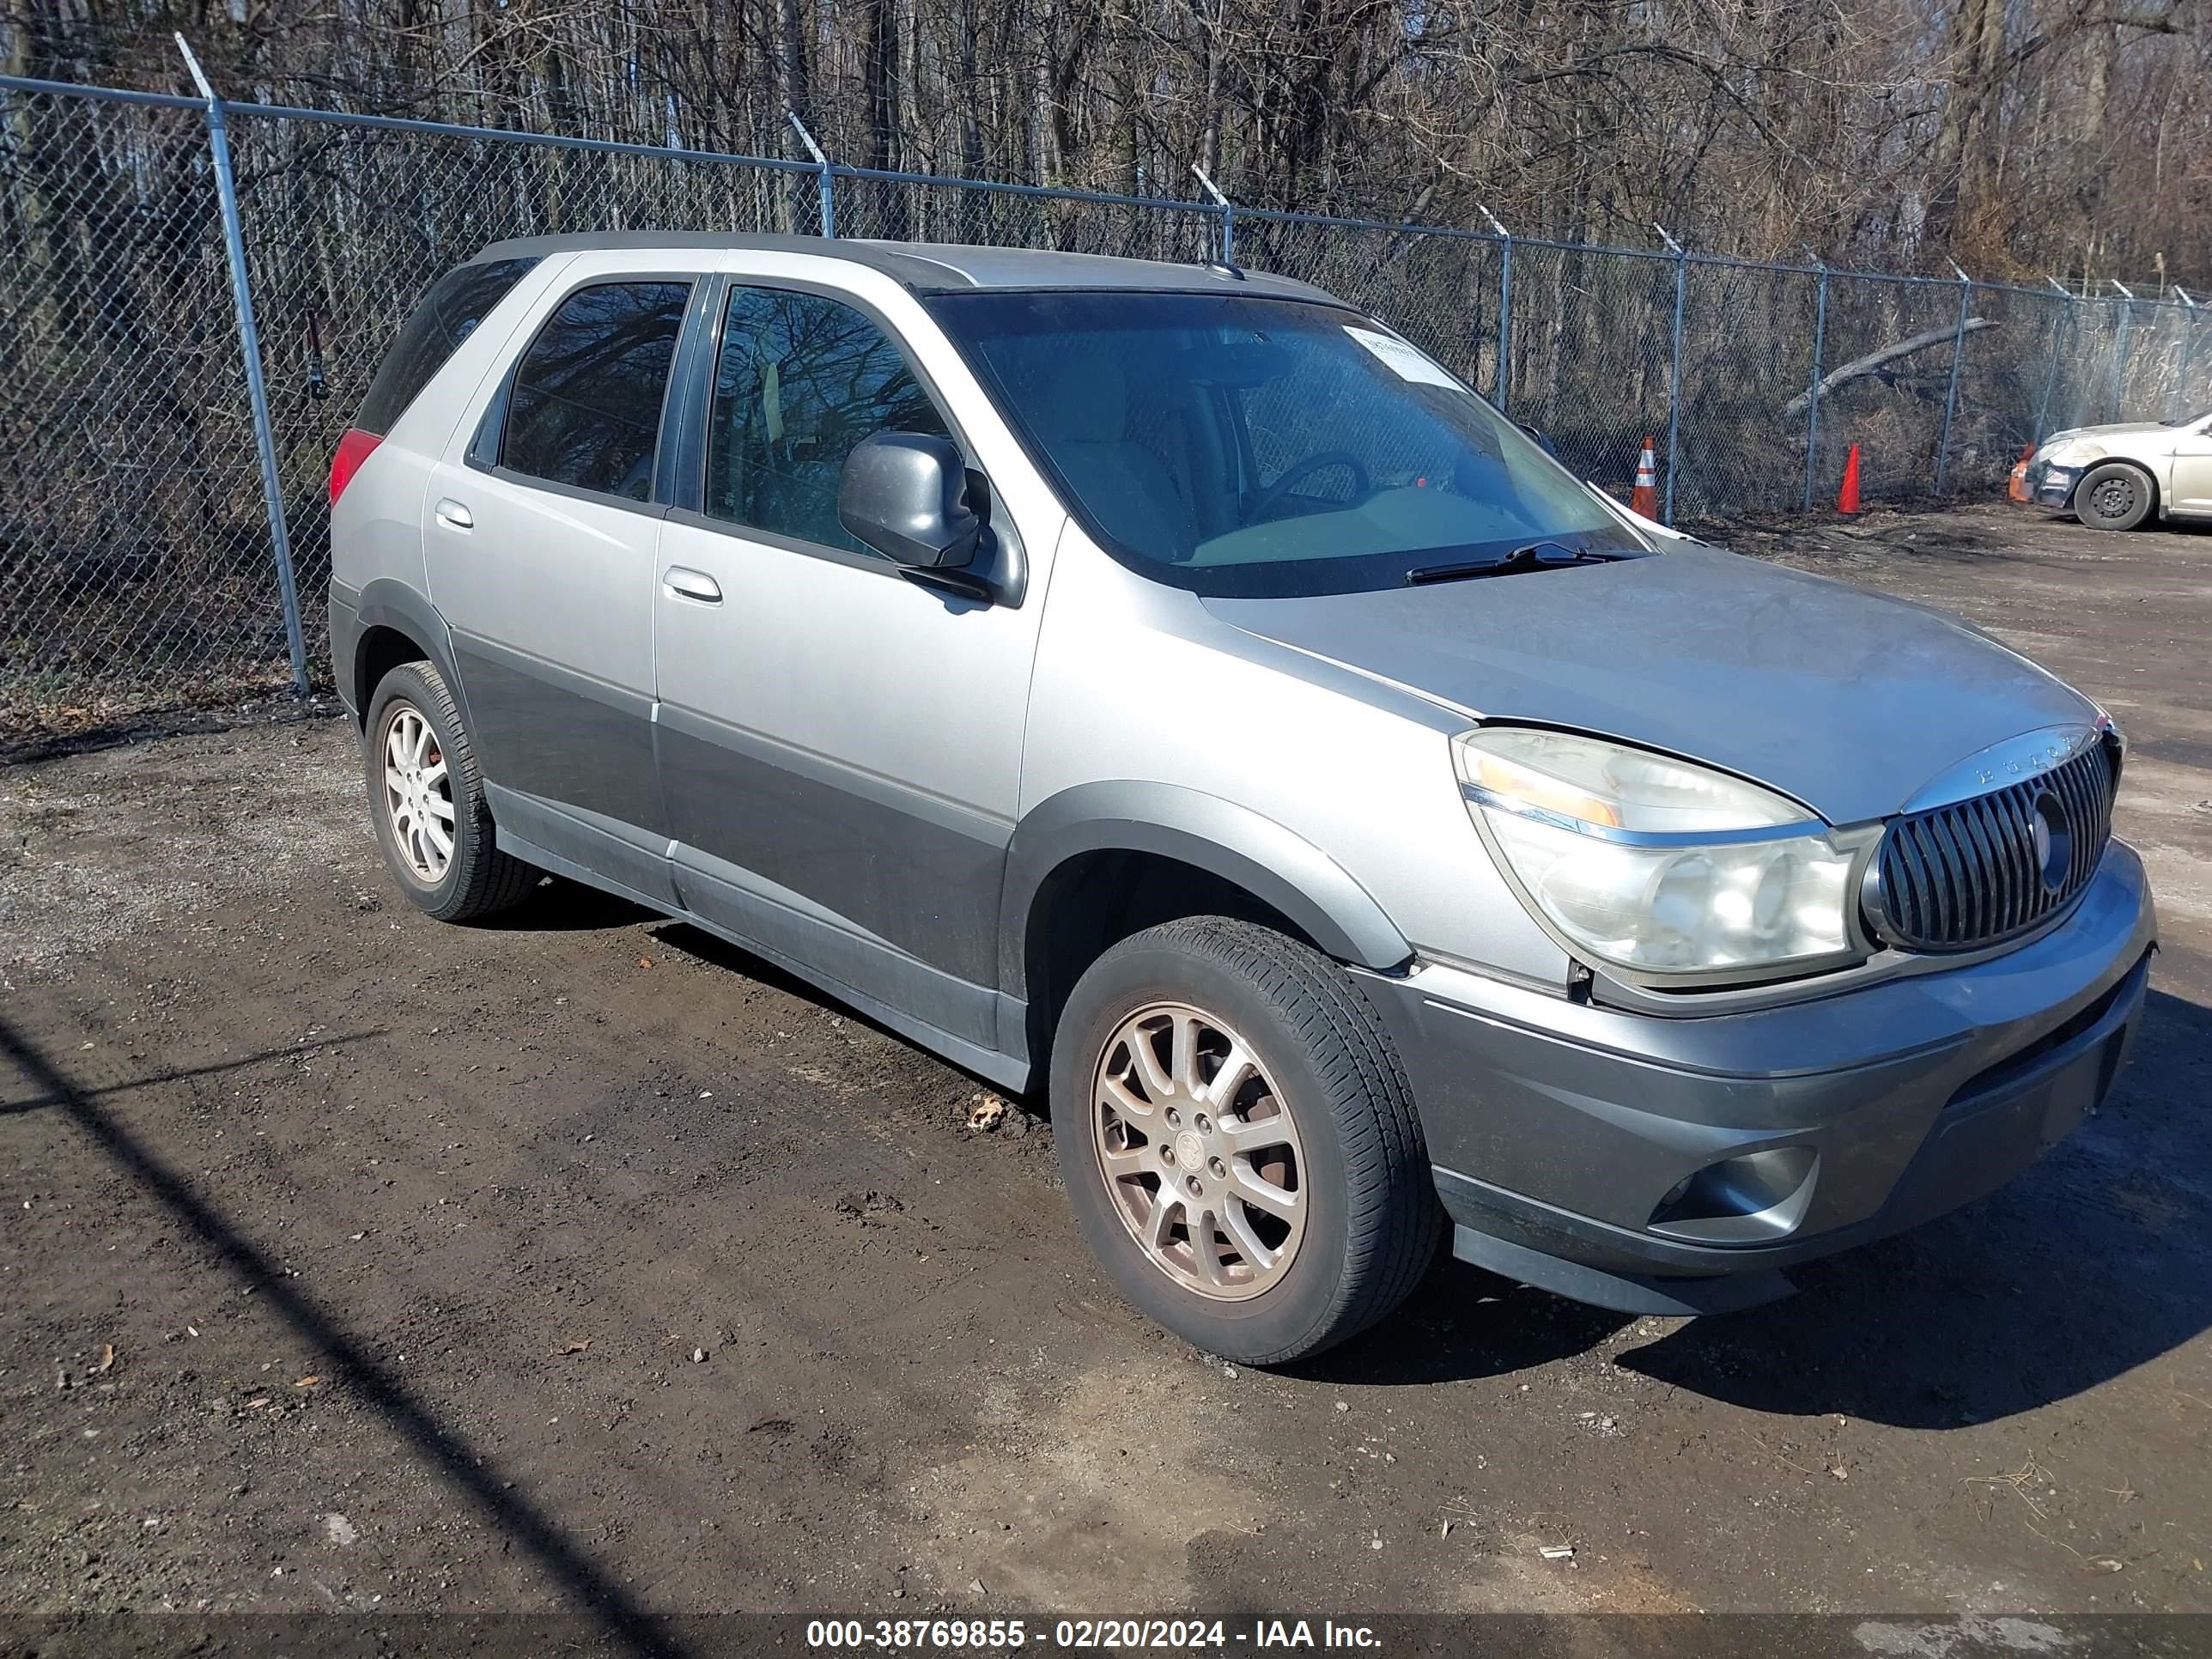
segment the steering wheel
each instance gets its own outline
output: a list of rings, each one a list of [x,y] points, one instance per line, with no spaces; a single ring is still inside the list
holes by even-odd
[[[1250,512],[1255,521],[1268,519],[1297,485],[1316,473],[1334,467],[1345,468],[1352,475],[1354,484],[1352,504],[1364,500],[1374,492],[1370,476],[1359,459],[1349,452],[1338,450],[1317,453],[1291,465],[1264,493]]]

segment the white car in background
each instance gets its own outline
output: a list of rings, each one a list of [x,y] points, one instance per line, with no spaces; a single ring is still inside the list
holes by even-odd
[[[2117,531],[2132,530],[2152,517],[2178,520],[2212,519],[2212,410],[2202,410],[2181,421],[2112,424],[2063,430],[2045,440],[2015,474],[2013,498],[2042,507],[2073,512],[2085,526]]]

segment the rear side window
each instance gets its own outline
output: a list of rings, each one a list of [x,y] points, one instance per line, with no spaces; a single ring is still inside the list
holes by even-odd
[[[705,512],[712,517],[805,542],[874,556],[843,530],[837,519],[837,500],[844,463],[855,445],[877,432],[895,431],[951,437],[948,427],[896,345],[872,320],[853,307],[820,295],[738,287],[730,294],[710,414]]]
[[[376,374],[353,424],[360,429],[384,436],[464,340],[538,261],[532,257],[467,264],[450,271],[432,286],[406,320]]]
[[[641,501],[649,497],[664,398],[690,287],[687,282],[660,281],[596,284],[571,293],[549,318],[515,366],[501,454],[501,465],[535,478]]]

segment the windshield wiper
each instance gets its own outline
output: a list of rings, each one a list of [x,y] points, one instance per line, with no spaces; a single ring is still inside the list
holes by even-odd
[[[1635,556],[1631,550],[1605,551],[1572,549],[1555,541],[1540,541],[1521,546],[1503,556],[1489,559],[1419,568],[1407,572],[1405,585],[1416,586],[1526,572],[1558,567],[1610,562]]]

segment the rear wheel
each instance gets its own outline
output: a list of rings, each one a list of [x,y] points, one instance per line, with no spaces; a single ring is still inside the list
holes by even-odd
[[[2111,531],[2129,531],[2139,526],[2149,514],[2154,503],[2154,486],[2148,474],[2126,463],[2107,463],[2091,469],[2076,485],[2074,500],[2076,515],[2084,526]]]
[[[476,761],[452,694],[434,665],[425,661],[402,665],[386,674],[372,696],[364,737],[365,779],[377,834],[388,867],[411,902],[436,919],[459,922],[493,914],[518,902],[535,884],[540,872],[500,850]]]
[[[1052,1115],[1062,1173],[1082,1231],[1124,1295],[1149,1316],[1206,1352],[1254,1364],[1283,1363],[1328,1347],[1382,1318],[1408,1294],[1434,1256],[1441,1219],[1418,1119],[1401,1064],[1373,1010],[1343,969],[1308,947],[1263,927],[1221,918],[1194,918],[1146,931],[1112,947],[1079,981],[1061,1016],[1053,1057]]]

